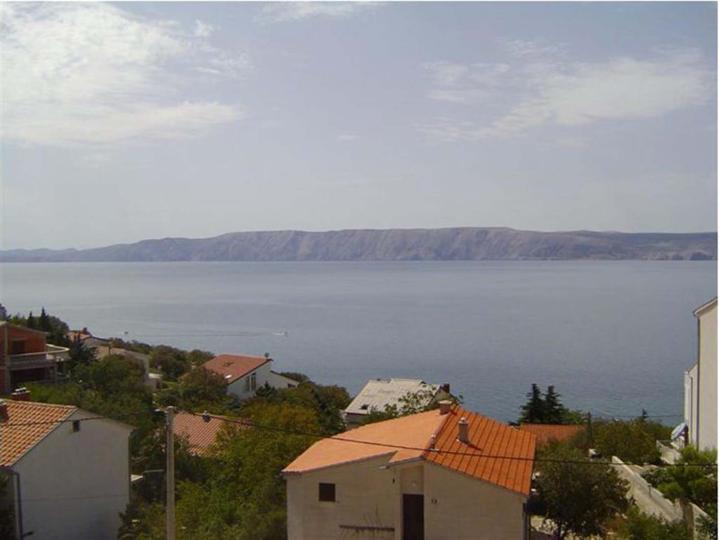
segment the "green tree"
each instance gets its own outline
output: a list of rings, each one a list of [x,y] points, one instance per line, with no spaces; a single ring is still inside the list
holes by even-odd
[[[159,404],[164,406],[172,405],[184,410],[195,411],[202,411],[206,410],[216,413],[222,413],[231,407],[234,401],[232,397],[228,396],[226,382],[221,375],[198,366],[181,377],[177,383],[167,383],[165,388],[157,392],[156,397]]]
[[[73,341],[69,347],[69,371],[71,372],[78,366],[87,366],[96,361],[97,357],[95,350],[86,346],[82,341]]]
[[[660,459],[660,454],[656,446],[657,436],[662,431],[650,422],[638,420],[625,421],[597,422],[593,425],[593,433],[595,446],[603,456],[616,456],[626,462],[639,464],[650,463],[658,463]]]
[[[658,489],[668,498],[673,501],[677,501],[681,507],[685,520],[692,532],[694,528],[694,514],[691,502],[702,508],[710,514],[716,516],[717,484],[716,451],[700,451],[691,445],[682,450],[680,459],[671,467],[662,470],[661,476],[655,479],[658,483]],[[714,519],[714,527],[716,527],[716,519]]]
[[[315,437],[278,431],[282,430],[315,433],[320,430],[317,415],[311,407],[286,403],[270,403],[254,400],[242,406],[242,417],[251,420],[257,427],[234,429],[230,425],[221,432],[210,456],[205,458],[208,464],[208,476],[198,481],[187,479],[178,482],[177,501],[177,535],[179,540],[208,540],[220,538],[230,538],[234,540],[278,540],[286,537],[286,491],[279,472],[314,441]],[[160,539],[164,530],[162,523],[163,516],[159,507],[151,505],[137,505],[127,511],[123,532],[125,538]]]
[[[651,515],[644,514],[635,507],[631,507],[628,512],[626,520],[620,525],[618,532],[620,538],[628,540],[692,540],[686,524],[682,521],[669,522]]]
[[[555,386],[549,385],[547,391],[544,396],[544,402],[542,423],[553,424],[559,424],[563,423],[567,411],[560,401],[560,395],[555,390]]]
[[[625,497],[628,486],[609,465],[588,460],[581,451],[566,445],[556,444],[551,446],[539,456],[547,461],[538,463],[539,476],[537,482],[537,487],[540,504],[545,510],[545,516],[556,524],[558,539],[564,539],[571,533],[580,536],[598,535],[602,533],[607,522],[616,515],[625,511],[628,505]]]
[[[189,371],[191,364],[185,352],[176,348],[164,345],[159,345],[154,348],[150,354],[150,365],[160,370],[165,378],[172,381],[177,380],[180,376]]]
[[[537,384],[533,382],[531,390],[527,395],[528,401],[521,408],[521,415],[519,419],[519,423],[544,423],[545,411],[545,403],[540,390]]]

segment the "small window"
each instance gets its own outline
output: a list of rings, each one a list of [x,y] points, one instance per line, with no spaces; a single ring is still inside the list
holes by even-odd
[[[250,377],[246,377],[245,380],[245,391],[250,391]]]
[[[11,340],[10,355],[24,354],[26,351],[26,340],[23,339],[19,340]]]
[[[81,423],[79,420],[73,420],[72,423],[72,428],[73,432],[78,432],[80,431]]]
[[[256,373],[252,373],[250,377],[250,386],[252,391],[256,390]]]
[[[319,483],[319,501],[330,502],[335,502],[335,483]]]

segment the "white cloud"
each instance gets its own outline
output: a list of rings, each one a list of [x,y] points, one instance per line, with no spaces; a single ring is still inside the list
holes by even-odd
[[[337,140],[341,142],[351,142],[357,140],[359,136],[357,134],[353,133],[344,133],[337,136]]]
[[[535,61],[509,66],[503,63],[491,64],[453,65],[451,77],[447,75],[445,63],[434,71],[435,86],[427,93],[431,99],[471,104],[481,99],[483,105],[509,102],[507,111],[493,121],[481,124],[464,119],[453,126],[451,120],[443,118],[421,129],[439,140],[474,140],[482,138],[520,135],[533,128],[544,125],[578,126],[600,121],[651,118],[708,102],[713,96],[713,73],[705,59],[694,50],[659,53],[653,59],[615,58],[605,62],[564,63]]]
[[[549,44],[541,41],[523,40],[518,38],[513,40],[509,40],[503,43],[504,47],[510,55],[516,58],[522,58],[536,56],[559,55],[563,54],[566,50],[566,45],[562,44]]]
[[[275,23],[300,20],[314,17],[345,18],[372,7],[376,7],[377,3],[372,1],[358,1],[350,2],[328,1],[299,1],[295,2],[278,2],[265,5],[258,16],[258,21]]]
[[[455,103],[472,103],[489,96],[494,89],[505,79],[511,67],[503,63],[492,64],[488,63],[478,63],[466,65],[441,61],[422,64],[434,84],[434,88],[430,89],[427,95],[430,99]]]
[[[5,4],[0,13],[0,65],[2,76],[2,134],[4,138],[31,144],[60,145],[80,143],[101,144],[139,138],[167,138],[203,135],[209,127],[237,120],[242,115],[238,106],[210,101],[191,102],[176,98],[192,80],[188,75],[199,69],[211,70],[218,76],[235,77],[250,64],[242,54],[232,56],[215,48],[205,40],[212,28],[197,20],[194,31],[186,31],[175,21],[152,21],[135,16],[108,4]]]
[[[194,36],[198,37],[205,38],[210,36],[214,30],[213,26],[200,20],[196,20],[195,23]]]

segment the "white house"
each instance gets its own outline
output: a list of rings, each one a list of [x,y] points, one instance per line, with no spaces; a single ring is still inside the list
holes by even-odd
[[[403,399],[411,396],[419,406],[428,406],[450,397],[449,384],[439,385],[426,383],[418,379],[393,378],[385,379],[370,379],[344,411],[344,419],[348,427],[355,427],[361,424],[363,419],[373,411],[383,412],[387,406],[395,406],[401,409]]]
[[[526,538],[528,522],[524,506],[529,496],[536,436],[442,401],[439,409],[366,425],[317,442],[282,470],[287,482],[288,540],[335,540],[339,538],[370,538],[380,540],[521,540]]]
[[[218,374],[224,378],[228,386],[227,391],[241,400],[253,397],[258,389],[265,385],[275,388],[290,388],[298,386],[299,382],[272,371],[272,359],[269,355],[261,356],[251,356],[222,354],[204,363],[202,367]]]
[[[72,406],[28,402],[29,394],[15,392],[16,399],[0,402],[0,473],[7,477],[7,496],[13,509],[17,539],[30,535],[36,539],[68,540],[83,539],[96,540],[115,539],[121,522],[119,513],[126,511],[130,493],[129,446],[130,426],[109,419],[81,420],[96,415]]]
[[[693,311],[697,321],[698,342],[697,355],[697,361],[684,375],[685,392],[684,407],[684,417],[688,432],[688,439],[690,443],[701,449],[713,449],[717,447],[717,299],[715,298]]]

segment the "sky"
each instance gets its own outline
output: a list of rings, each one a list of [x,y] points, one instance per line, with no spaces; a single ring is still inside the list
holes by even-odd
[[[502,226],[532,230],[615,230],[631,232],[715,232],[717,220],[717,4],[711,3],[185,3],[0,3],[0,248],[82,248],[164,237],[208,237],[234,231],[254,230]]]

